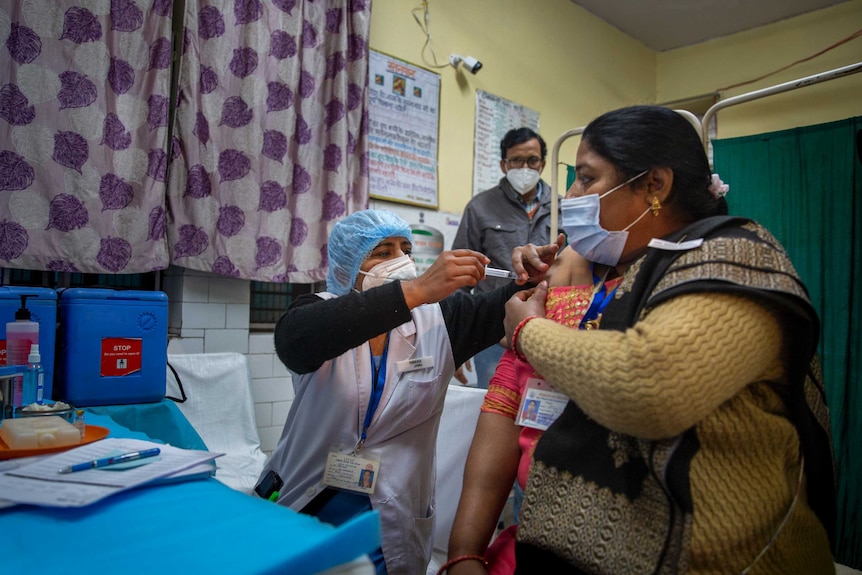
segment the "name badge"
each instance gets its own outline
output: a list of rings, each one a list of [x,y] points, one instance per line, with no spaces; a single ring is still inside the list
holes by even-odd
[[[648,247],[669,251],[685,251],[699,247],[704,242],[703,238],[680,242],[671,242],[653,237],[648,244]]]
[[[545,381],[537,378],[531,378],[527,382],[522,395],[522,399],[519,409],[519,415],[516,421],[517,425],[538,429],[544,431],[559,417],[570,399],[566,395],[555,390],[552,385]]]
[[[396,362],[396,367],[400,373],[408,372],[423,369],[434,367],[434,359],[430,356],[425,357],[408,359]]]

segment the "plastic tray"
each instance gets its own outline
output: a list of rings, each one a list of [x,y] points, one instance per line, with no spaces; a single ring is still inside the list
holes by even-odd
[[[85,436],[83,440],[76,444],[42,448],[14,449],[8,447],[4,441],[0,438],[0,460],[11,459],[15,458],[50,454],[60,452],[100,440],[108,436],[110,432],[108,428],[92,425],[85,425]]]

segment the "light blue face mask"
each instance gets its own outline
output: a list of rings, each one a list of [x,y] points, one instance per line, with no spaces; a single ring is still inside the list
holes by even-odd
[[[628,238],[628,230],[649,212],[649,207],[633,222],[621,231],[608,231],[600,226],[600,200],[617,190],[631,183],[648,172],[647,169],[603,194],[590,194],[561,200],[560,205],[562,214],[561,225],[568,237],[569,243],[576,252],[592,262],[612,266],[618,264]]]

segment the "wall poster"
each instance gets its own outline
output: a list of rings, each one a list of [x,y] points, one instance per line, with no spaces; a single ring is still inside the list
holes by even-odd
[[[438,147],[440,75],[382,53],[370,49],[369,74],[369,129],[368,133],[370,196],[374,198],[432,208],[438,207]]]
[[[511,128],[528,127],[539,133],[539,112],[530,109],[511,101],[477,89],[476,96],[474,164],[473,175],[473,196],[497,185],[503,175],[500,169],[500,141]]]

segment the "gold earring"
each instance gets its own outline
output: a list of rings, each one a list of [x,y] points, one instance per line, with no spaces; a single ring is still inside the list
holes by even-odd
[[[653,216],[657,216],[662,207],[658,198],[654,197],[651,204],[650,208],[649,208],[652,213]]]

